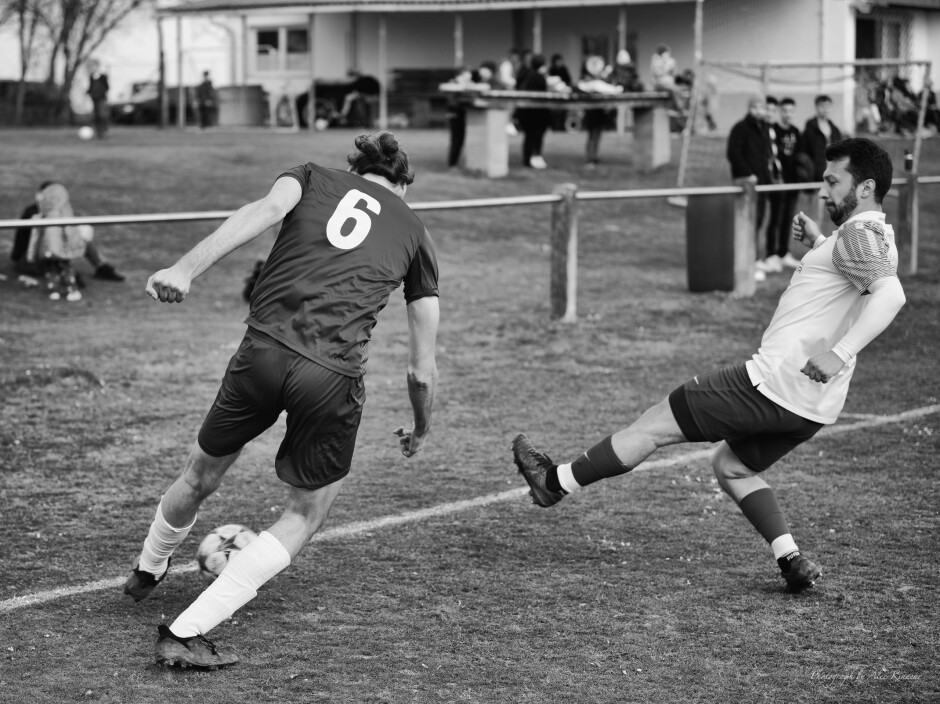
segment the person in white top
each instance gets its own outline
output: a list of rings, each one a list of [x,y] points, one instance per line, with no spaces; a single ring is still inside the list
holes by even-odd
[[[827,164],[819,196],[837,228],[827,238],[803,211],[793,218],[793,237],[810,247],[780,300],[756,354],[745,363],[693,377],[647,411],[630,426],[604,439],[571,463],[556,465],[522,433],[511,444],[516,464],[529,485],[533,502],[546,508],[587,484],[629,472],[660,447],[683,442],[719,442],[711,461],[718,482],[771,547],[790,593],[814,586],[822,571],[799,551],[774,494],[760,474],[827,424],[835,423],[844,404],[858,353],[890,324],[906,301],[897,273],[897,255],[893,230],[886,222],[881,203],[890,186],[893,172],[890,156],[870,139],[845,139],[826,148]]]

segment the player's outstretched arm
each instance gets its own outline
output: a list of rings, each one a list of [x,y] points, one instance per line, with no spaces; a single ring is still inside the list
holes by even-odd
[[[394,432],[399,438],[402,454],[410,458],[420,450],[430,429],[432,409],[437,380],[437,373],[435,353],[437,331],[439,322],[439,300],[437,296],[426,296],[408,303],[409,343],[410,352],[407,376],[409,396],[414,414],[414,424],[412,430],[408,431],[401,427]]]
[[[801,371],[816,382],[826,383],[841,370],[846,363],[886,329],[894,319],[906,301],[901,283],[896,276],[887,276],[878,279],[869,286],[870,298],[858,319],[837,344],[830,350],[810,358]]]
[[[211,234],[198,244],[171,267],[157,272],[149,278],[145,291],[155,300],[166,302],[181,302],[188,293],[193,280],[231,252],[255,238],[284,218],[299,202],[302,192],[299,182],[292,177],[283,177],[278,179],[264,198],[241,207]]]

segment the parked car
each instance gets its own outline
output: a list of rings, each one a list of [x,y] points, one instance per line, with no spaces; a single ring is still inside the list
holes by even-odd
[[[58,111],[61,90],[59,86],[51,86],[43,82],[27,81],[25,86],[22,124],[33,126],[57,124],[61,116]],[[19,80],[0,79],[0,125],[12,125],[15,117],[15,103],[19,84]]]
[[[339,125],[340,112],[343,106],[345,97],[352,89],[352,81],[317,81],[315,86],[316,120],[325,120],[327,125],[334,126]],[[308,108],[309,94],[305,92],[296,96],[296,112],[299,118],[301,127],[307,127],[310,119],[310,112]]]
[[[159,85],[155,82],[141,82],[132,84],[130,97],[122,101],[115,101],[110,105],[112,122],[119,124],[135,125],[146,124],[159,124],[160,118]],[[167,86],[166,91],[168,104],[169,124],[173,125],[177,123],[179,91],[176,86]],[[195,108],[195,87],[186,86],[184,89],[186,106],[185,113],[187,123],[196,123]]]

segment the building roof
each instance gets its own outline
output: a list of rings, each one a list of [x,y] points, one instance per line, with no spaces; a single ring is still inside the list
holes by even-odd
[[[637,4],[648,5],[687,2],[691,0],[376,0],[187,0],[174,5],[162,6],[157,10],[164,15],[203,14],[240,14],[298,12],[327,13],[340,12],[380,13],[450,11],[484,11],[520,9],[585,7],[592,6],[613,6]]]

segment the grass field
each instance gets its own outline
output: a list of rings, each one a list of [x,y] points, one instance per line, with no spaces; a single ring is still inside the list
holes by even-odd
[[[53,303],[18,285],[6,263],[10,231],[0,235],[0,355],[0,702],[429,702],[930,702],[940,700],[937,457],[940,441],[936,352],[940,339],[940,212],[933,187],[922,195],[920,274],[902,276],[908,302],[889,331],[862,353],[844,418],[769,471],[798,543],[825,571],[815,591],[787,596],[768,548],[713,481],[704,444],[674,447],[629,476],[592,487],[549,511],[531,506],[507,450],[514,433],[523,431],[564,461],[625,424],[689,376],[751,355],[787,281],[775,274],[750,298],[687,293],[684,212],[659,200],[582,204],[578,324],[553,323],[548,314],[549,206],[427,213],[423,217],[438,245],[441,268],[440,382],[432,441],[416,459],[403,459],[391,431],[411,418],[404,378],[408,335],[400,292],[379,319],[367,379],[368,400],[352,472],[320,539],[211,637],[242,658],[239,666],[217,673],[167,671],[151,663],[156,624],[173,618],[202,590],[201,580],[186,564],[210,527],[237,521],[262,530],[278,516],[284,496],[272,466],[283,422],[248,447],[178,553],[178,566],[150,600],[134,605],[119,589],[163,491],[175,477],[244,329],[243,279],[272,241],[266,234],[201,277],[183,306],[157,305],[142,293],[146,279],[205,236],[212,225],[99,227],[97,240],[129,279],[124,285],[90,280],[81,303]],[[90,215],[232,209],[263,194],[282,170],[307,160],[341,166],[355,133],[341,130],[308,135],[221,132],[202,134],[125,129],[103,144],[78,142],[72,131],[2,132],[0,213],[15,218],[43,179],[67,182],[77,211]],[[673,185],[676,166],[647,174],[633,164],[625,139],[605,134],[609,159],[595,172],[582,172],[583,136],[549,134],[545,154],[552,168],[493,182],[446,171],[444,131],[401,132],[418,174],[409,201],[549,193],[555,184],[575,181],[584,191]],[[689,184],[727,183],[722,140],[702,140],[692,156]],[[923,174],[940,174],[940,142],[925,142]],[[895,139],[884,144],[897,156],[907,144]]]

